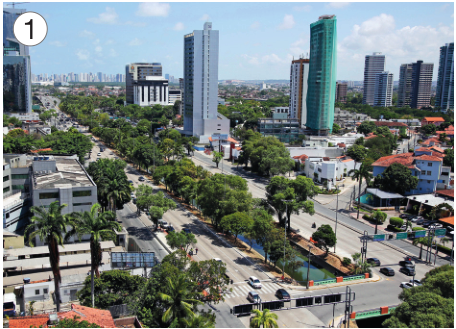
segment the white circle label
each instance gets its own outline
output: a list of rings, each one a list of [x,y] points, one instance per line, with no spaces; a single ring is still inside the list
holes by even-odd
[[[14,24],[14,34],[17,40],[22,44],[28,46],[33,46],[37,45],[43,41],[46,37],[48,28],[45,19],[40,15],[34,12],[25,12],[19,16],[16,20]]]

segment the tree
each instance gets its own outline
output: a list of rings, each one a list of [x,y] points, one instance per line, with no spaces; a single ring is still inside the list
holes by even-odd
[[[326,249],[326,253],[328,253],[329,249],[329,247],[333,247],[336,243],[337,241],[336,236],[330,225],[321,225],[312,235],[312,239],[314,239],[320,245],[324,245],[322,246]]]
[[[446,166],[450,166],[452,171],[454,171],[454,149],[450,148],[449,148],[444,151],[445,152],[445,156],[443,159],[443,165]]]
[[[361,191],[362,181],[364,179],[368,185],[372,179],[372,175],[368,170],[367,166],[366,166],[362,163],[359,169],[353,169],[348,172],[349,177],[352,173],[352,180],[356,179],[359,183],[359,191],[358,196],[359,202],[360,204]],[[360,206],[358,203],[357,219],[359,219],[359,212]]]
[[[95,323],[89,323],[87,320],[79,321],[80,317],[75,315],[73,319],[67,318],[60,319],[57,324],[52,327],[57,328],[101,328],[100,326]]]
[[[270,312],[269,308],[262,311],[254,309],[254,310],[250,311],[255,315],[251,318],[250,323],[250,328],[278,328],[277,319],[278,321],[278,315],[274,313]]]
[[[258,244],[264,247],[267,243],[268,239],[268,235],[271,231],[273,227],[273,222],[272,217],[267,211],[263,209],[257,208],[252,211],[252,217],[254,220],[252,228],[257,245]],[[265,254],[265,263],[268,257],[268,248],[264,248]]]
[[[434,135],[436,133],[437,129],[437,127],[433,124],[429,124],[421,127],[421,132],[427,135]]]
[[[366,148],[363,145],[355,144],[347,148],[346,155],[347,155],[351,157],[355,162],[355,166],[357,162],[362,162],[366,156],[367,152]]]
[[[354,261],[355,270],[355,274],[371,272],[370,267],[372,266],[366,259],[362,260],[361,253],[356,253],[352,255],[352,257]]]
[[[223,152],[219,152],[215,151],[213,153],[213,157],[212,162],[215,162],[218,169],[218,166],[220,162],[223,158]]]
[[[32,231],[29,236],[29,244],[33,247],[34,243],[33,240],[37,237],[48,246],[50,263],[54,277],[55,293],[56,298],[55,300],[58,313],[60,310],[60,305],[61,301],[60,294],[60,288],[61,278],[59,264],[60,257],[59,254],[59,245],[63,246],[64,241],[68,241],[73,231],[71,229],[76,225],[72,219],[68,214],[64,215],[62,213],[63,208],[67,206],[66,204],[59,205],[59,201],[53,201],[47,210],[43,207],[31,206],[30,211],[35,214],[30,220],[31,224],[28,225],[24,233],[25,237],[30,231]],[[70,231],[67,231],[69,226]]]
[[[335,134],[339,133],[339,132],[341,128],[338,124],[334,123],[333,122],[333,126],[332,133]]]
[[[375,122],[371,121],[364,121],[364,123],[363,121],[359,127],[358,125],[357,132],[366,135],[370,133],[375,131],[377,127],[376,128]]]
[[[85,210],[83,213],[75,212],[71,214],[75,221],[75,230],[80,238],[85,234],[90,234],[91,266],[92,301],[92,307],[95,307],[94,292],[94,272],[98,278],[100,276],[98,268],[101,264],[102,258],[101,242],[103,238],[112,238],[116,237],[114,230],[119,232],[122,230],[122,226],[115,221],[116,216],[115,213],[109,211],[98,214],[98,213],[102,205],[95,203],[91,208],[90,212]]]
[[[228,231],[235,236],[235,243],[237,243],[237,236],[244,233],[244,232],[248,231],[253,222],[249,215],[243,212],[237,212],[232,214],[224,216],[220,223],[220,227],[224,230]]]
[[[186,252],[191,244],[193,245],[197,243],[197,241],[194,234],[181,231],[180,232],[172,231],[166,236],[167,243],[170,245],[171,248],[177,248],[184,249]]]
[[[403,195],[408,191],[412,190],[417,188],[418,182],[418,177],[413,176],[410,169],[403,165],[399,163],[392,163],[389,167],[376,177],[374,181],[374,185],[384,191],[402,194]]]
[[[163,323],[172,323],[174,319],[177,319],[177,324],[183,324],[184,319],[195,315],[193,308],[197,305],[204,305],[201,301],[189,297],[189,283],[186,279],[186,275],[180,274],[176,281],[174,281],[168,278],[167,283],[169,293],[159,293],[159,296],[165,306],[166,310],[163,314],[162,319]]]
[[[426,237],[421,237],[419,238],[415,238],[413,241],[413,245],[420,245],[420,250],[419,259],[421,259],[422,258],[422,254],[423,246],[430,246],[430,242],[428,238]]]
[[[372,218],[375,222],[375,234],[377,234],[377,225],[382,223],[386,220],[387,216],[387,214],[379,210],[375,210],[372,214],[371,216]],[[358,206],[358,210],[359,212],[359,208]]]
[[[212,311],[213,310],[208,310],[207,314],[197,315],[193,315],[189,318],[187,318],[183,319],[183,323],[185,328],[215,328],[216,316]]]

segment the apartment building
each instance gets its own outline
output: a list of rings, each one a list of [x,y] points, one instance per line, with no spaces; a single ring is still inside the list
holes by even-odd
[[[385,71],[385,56],[380,52],[376,52],[371,55],[366,55],[365,58],[364,79],[363,100],[363,104],[367,104],[373,106],[375,98],[375,90],[377,75]]]

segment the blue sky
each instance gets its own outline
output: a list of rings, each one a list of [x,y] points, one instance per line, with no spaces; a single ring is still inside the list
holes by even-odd
[[[52,73],[84,72],[125,73],[125,64],[133,62],[162,62],[164,72],[178,78],[183,76],[183,35],[196,30],[201,30],[205,21],[211,21],[214,29],[220,32],[219,79],[261,80],[266,79],[288,79],[291,60],[307,53],[309,48],[310,24],[318,20],[319,15],[334,13],[337,17],[337,33],[338,47],[337,80],[363,80],[364,56],[373,52],[381,52],[386,55],[386,69],[394,73],[394,80],[399,80],[399,64],[421,60],[434,63],[434,81],[437,77],[439,54],[439,47],[454,40],[454,2],[406,2],[402,3],[386,2],[334,2],[297,2],[279,3],[275,2],[225,3],[210,2],[196,3],[137,3],[107,2],[89,3],[33,2],[15,6],[40,13],[48,22],[48,33],[45,41],[31,49],[33,74]]]

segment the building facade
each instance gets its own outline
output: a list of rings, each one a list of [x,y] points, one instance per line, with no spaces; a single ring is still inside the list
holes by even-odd
[[[430,104],[432,82],[434,63],[424,63],[420,60],[415,63],[413,63],[412,80],[411,99],[410,104],[411,108],[421,109],[423,107],[428,107]]]
[[[175,105],[173,104],[177,101],[181,101],[182,99],[182,95],[181,90],[169,90],[168,95],[169,96],[168,105]]]
[[[340,82],[336,83],[336,102],[346,103],[347,91],[347,83],[338,83]]]
[[[14,23],[19,16],[27,11],[26,9],[3,8],[3,48],[16,48],[20,56],[29,56],[29,47],[25,46],[18,42],[14,34]]]
[[[133,63],[126,66],[126,100],[127,104],[134,104],[135,93],[134,86],[136,82],[136,85],[139,81],[144,82],[147,80],[147,77],[162,77],[162,67],[161,63]]]
[[[133,82],[134,104],[144,107],[145,106],[152,106],[156,104],[164,105],[168,105],[168,95],[169,91],[168,80],[167,80],[160,76],[146,76],[146,80],[138,80]]]
[[[397,107],[403,107],[410,106],[412,86],[412,80],[413,64],[402,64],[400,67],[400,73],[398,91],[398,96]]]
[[[218,114],[217,110],[218,106],[218,69],[219,47],[219,30],[212,30],[212,22],[205,22],[203,30],[195,30],[191,33],[184,36],[184,100],[183,104],[184,126],[184,134],[199,137],[202,142],[208,141],[208,137],[215,133],[220,133],[225,134],[229,133],[229,120]]]
[[[308,86],[306,106],[307,112],[306,127],[310,129],[314,135],[326,135],[332,132],[332,128],[334,120],[334,107],[336,91],[337,56],[337,35],[336,24],[337,20],[335,15],[324,15],[319,17],[318,21],[311,24],[310,55]]]
[[[292,141],[298,140],[300,134],[300,130],[299,123],[298,119],[287,118],[283,118],[282,113],[274,113],[272,118],[262,118],[258,119],[258,131],[264,136],[274,136],[282,142],[289,143]]]
[[[292,61],[290,72],[290,99],[289,104],[290,114],[290,118],[297,119],[301,127],[305,126],[307,117],[307,103],[306,105],[307,97],[308,78],[309,72],[309,59],[300,59]]]
[[[378,106],[387,107],[392,106],[393,86],[393,73],[386,71],[376,75],[375,89],[374,100],[374,106]]]
[[[380,52],[376,52],[371,55],[366,55],[365,60],[364,79],[363,100],[363,104],[367,104],[372,106],[374,105],[375,91],[376,78],[377,74],[381,73],[385,71],[385,56]]]
[[[440,48],[439,70],[438,72],[437,89],[435,102],[435,106],[440,108],[441,112],[442,111],[454,110],[454,42],[446,44]]]

